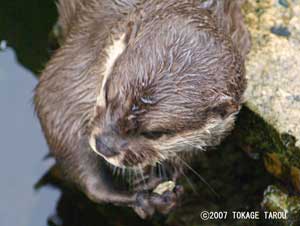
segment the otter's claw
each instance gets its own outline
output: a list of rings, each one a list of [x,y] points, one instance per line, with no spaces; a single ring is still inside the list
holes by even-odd
[[[156,212],[163,214],[168,214],[178,203],[180,198],[183,193],[183,187],[178,185],[173,189],[175,190],[171,191],[167,191],[165,192],[161,195],[154,193],[148,194],[150,193],[142,192],[138,193],[136,201],[137,201],[135,206],[134,207],[135,212],[142,218],[145,219],[150,217]]]

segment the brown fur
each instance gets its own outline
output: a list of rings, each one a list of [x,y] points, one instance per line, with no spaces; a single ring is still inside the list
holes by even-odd
[[[241,0],[184,0],[180,1],[174,0],[60,0],[58,7],[60,15],[59,22],[62,28],[64,40],[60,49],[55,53],[43,72],[35,94],[35,107],[51,151],[64,171],[67,177],[81,186],[91,198],[97,201],[106,201],[96,196],[88,184],[94,183],[104,191],[106,187],[99,182],[98,176],[101,158],[92,153],[89,141],[92,136],[100,140],[99,145],[108,152],[123,153],[118,160],[118,164],[127,166],[146,165],[172,157],[172,151],[177,152],[194,149],[202,149],[207,146],[216,145],[232,127],[234,116],[238,111],[246,85],[244,65],[244,59],[250,48],[249,34],[243,23],[240,8]],[[105,103],[102,107],[96,105],[101,90],[105,63],[108,57],[106,50],[121,34],[125,34],[126,48],[116,60],[104,85]],[[119,202],[119,198],[105,200]]]

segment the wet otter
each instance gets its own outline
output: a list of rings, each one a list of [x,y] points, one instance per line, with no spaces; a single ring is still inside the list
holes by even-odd
[[[111,164],[120,167],[143,169],[147,166],[166,161],[171,162],[182,152],[196,152],[210,146],[217,145],[233,126],[235,115],[239,110],[246,84],[244,73],[244,59],[250,47],[249,35],[243,24],[240,8],[242,0],[185,0],[181,1],[173,0],[60,0],[58,9],[60,14],[59,23],[62,29],[63,41],[43,72],[35,92],[35,107],[50,149],[64,173],[67,179],[77,184],[90,199],[96,202],[109,202],[133,207],[141,217],[151,216],[156,211],[166,213],[173,207],[180,193],[180,188],[160,194],[149,194],[142,191],[135,192],[120,191],[107,182],[107,174],[104,169],[104,159]]]

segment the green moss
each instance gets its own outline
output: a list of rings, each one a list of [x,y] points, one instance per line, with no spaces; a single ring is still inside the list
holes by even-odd
[[[281,221],[281,224],[284,225],[295,226],[299,225],[300,221],[300,198],[297,196],[288,196],[285,191],[282,190],[275,186],[269,186],[266,190],[264,194],[264,200],[262,203],[262,207],[267,210],[269,211],[280,212],[286,212],[286,215],[287,219]]]

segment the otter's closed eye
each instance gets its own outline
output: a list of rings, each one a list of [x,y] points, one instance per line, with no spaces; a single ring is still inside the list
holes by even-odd
[[[168,133],[165,132],[163,131],[151,131],[147,132],[142,132],[141,135],[148,139],[155,140],[160,138],[164,135]]]

